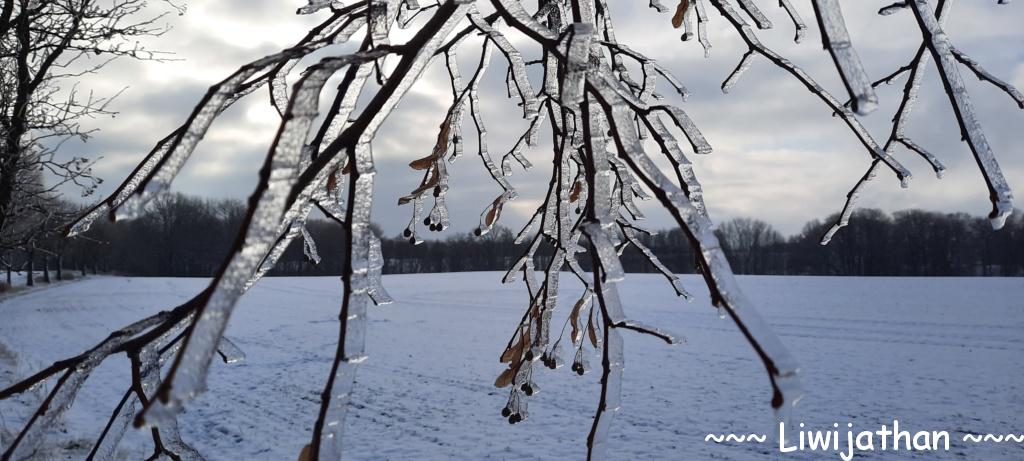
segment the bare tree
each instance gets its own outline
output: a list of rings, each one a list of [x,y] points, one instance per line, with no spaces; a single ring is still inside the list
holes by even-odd
[[[765,248],[782,243],[783,237],[767,223],[759,220],[747,218],[735,218],[719,225],[717,235],[725,250],[735,264],[748,273],[764,273],[766,263],[763,252]]]
[[[34,168],[18,172],[19,179],[9,216],[15,218],[8,221],[6,229],[0,235],[0,251],[5,255],[3,263],[9,271],[13,268],[15,256],[19,251],[22,255],[22,268],[26,269],[26,286],[34,286],[37,257],[41,257],[43,262],[43,280],[50,283],[48,262],[51,256],[59,260],[59,254],[51,250],[52,243],[62,239],[67,224],[79,214],[83,208],[74,206],[60,198],[59,194],[51,190],[47,190],[41,170]],[[29,154],[30,159],[35,154]]]
[[[35,235],[12,232],[12,222],[19,220],[39,220],[37,213],[52,214],[45,205],[57,196],[61,188],[70,185],[79,188],[84,196],[90,195],[101,181],[92,174],[92,161],[78,156],[58,155],[59,148],[70,139],[87,139],[95,130],[80,124],[85,119],[114,114],[108,107],[112,97],[102,97],[80,90],[75,82],[83,76],[96,73],[115,58],[160,59],[161,55],[138,44],[140,38],[162,34],[167,28],[159,24],[162,16],[145,15],[145,0],[5,0],[0,11],[0,83],[3,89],[0,99],[0,248],[6,249],[28,245]]]
[[[602,458],[612,419],[619,408],[623,364],[622,331],[648,334],[674,344],[675,336],[631,320],[624,311],[616,286],[625,278],[618,252],[633,244],[663,273],[680,296],[688,297],[679,280],[635,237],[644,231],[636,222],[642,215],[635,201],[652,198],[674,217],[696,254],[696,265],[710,289],[712,303],[735,322],[765,366],[772,389],[771,406],[782,410],[800,397],[796,363],[741,291],[715,234],[687,153],[708,154],[712,149],[688,115],[655,88],[662,80],[683,99],[687,89],[659,64],[617,40],[605,0],[540,1],[535,11],[515,0],[454,0],[423,6],[412,0],[368,0],[345,5],[327,0],[311,0],[299,13],[329,10],[330,15],[292,47],[248,64],[212,87],[183,125],[159,143],[120,188],[70,229],[77,234],[102,215],[128,220],[166,191],[214,119],[230,105],[263,86],[282,117],[235,244],[209,286],[187,302],[116,331],[89,351],[56,363],[1,392],[6,399],[52,377],[56,380],[44,401],[3,455],[6,460],[32,454],[46,428],[67,406],[91,371],[108,357],[121,352],[132,358],[132,380],[92,450],[96,458],[112,453],[128,421],[153,426],[154,457],[199,458],[178,436],[176,413],[205,388],[207,371],[216,353],[228,362],[240,359],[238,350],[222,336],[238,299],[271,268],[292,241],[302,235],[309,255],[319,258],[303,227],[314,206],[347,227],[337,350],[302,459],[339,459],[345,417],[357,366],[364,361],[367,305],[391,302],[381,283],[382,254],[370,223],[375,171],[371,147],[379,128],[435,58],[447,64],[453,96],[428,155],[410,164],[425,176],[399,204],[412,204],[412,218],[405,235],[415,242],[421,221],[433,232],[450,226],[445,200],[449,182],[448,163],[463,154],[463,127],[471,118],[478,141],[477,155],[496,184],[495,198],[484,204],[477,235],[487,234],[498,223],[503,206],[518,196],[509,180],[514,162],[529,168],[523,150],[537,144],[544,123],[552,132],[551,177],[545,200],[517,237],[527,248],[503,279],[510,283],[522,273],[530,301],[500,360],[509,365],[494,384],[511,387],[503,415],[514,424],[527,416],[527,399],[536,392],[537,363],[556,369],[562,362],[562,346],[575,349],[572,371],[583,374],[592,368],[585,360],[586,343],[600,354],[601,390],[588,440],[588,458]],[[758,55],[803,83],[864,144],[874,170],[883,165],[905,181],[911,174],[859,122],[855,113],[867,113],[878,99],[849,41],[837,0],[814,1],[823,39],[849,92],[849,105],[825,90],[809,75],[760,42],[748,18],[760,29],[772,27],[753,0],[682,0],[671,22],[710,49],[706,26],[713,7],[750,48],[722,88],[729,90]],[[918,20],[926,52],[935,56],[961,124],[993,194],[993,222],[998,226],[1009,211],[1009,191],[973,117],[955,67],[958,60],[928,0],[915,0],[886,7],[886,13],[909,8]],[[478,87],[496,52],[505,69],[508,95],[518,101],[527,126],[519,141],[497,159],[489,149]],[[569,314],[567,347],[552,329],[561,271],[565,266],[587,290]],[[355,39],[357,51],[332,53],[305,69],[289,92],[285,78],[297,63],[314,52]],[[641,140],[651,140],[673,166],[671,178],[657,167]],[[324,85],[335,74],[342,78],[325,114],[318,111]],[[541,58],[527,61],[506,32],[523,34]],[[470,75],[461,73],[456,54],[478,52],[479,62]],[[393,26],[418,28],[406,43],[393,44]],[[546,267],[535,267],[534,256],[544,246],[554,253]],[[801,37],[806,25],[787,1],[782,1]],[[583,272],[577,259],[588,252],[593,273]],[[160,375],[163,361],[173,361],[166,375]],[[667,12],[656,0],[650,5]]]

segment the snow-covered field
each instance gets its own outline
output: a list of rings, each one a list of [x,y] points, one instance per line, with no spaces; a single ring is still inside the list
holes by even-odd
[[[876,430],[896,419],[909,430],[947,430],[953,435],[950,452],[862,454],[857,459],[943,459],[1024,460],[1024,442],[965,444],[961,433],[1024,433],[1024,279],[741,277],[743,288],[801,363],[806,397],[791,419],[822,430],[852,422],[857,430]],[[399,303],[371,311],[368,339],[369,360],[359,368],[356,394],[346,433],[348,459],[579,459],[585,457],[585,441],[598,396],[597,372],[578,377],[565,368],[535,374],[543,392],[530,399],[530,419],[511,427],[499,414],[508,394],[491,385],[501,368],[497,358],[526,305],[522,285],[502,286],[498,272],[385,276],[385,285]],[[683,278],[699,300],[686,304],[659,276],[630,274],[620,287],[629,316],[686,336],[688,343],[677,347],[625,331],[627,360],[622,409],[616,417],[609,448],[612,459],[840,459],[836,453],[779,453],[774,443],[705,443],[706,433],[775,433],[766,374],[730,320],[718,318],[698,277]],[[182,418],[183,436],[210,460],[293,460],[307,441],[336,343],[340,285],[336,278],[269,278],[253,289],[235,312],[228,334],[249,356],[243,364],[213,366],[209,391],[188,407]],[[11,380],[92,346],[114,328],[182,301],[205,286],[201,279],[90,278],[17,295],[0,303],[0,379]],[[127,386],[127,360],[119,355],[97,370],[85,386],[52,442],[67,445],[94,437]],[[0,421],[8,431],[18,427],[26,407],[16,402],[0,402]],[[126,459],[142,459],[147,440],[141,432],[131,431],[124,441]],[[565,283],[558,315],[563,318],[582,288]]]

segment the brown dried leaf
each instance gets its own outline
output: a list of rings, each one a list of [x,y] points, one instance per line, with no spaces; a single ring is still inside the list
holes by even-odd
[[[510,367],[502,372],[497,378],[494,383],[495,387],[500,388],[506,387],[511,385],[515,377],[516,373],[516,369]]]
[[[412,201],[421,195],[426,191],[436,186],[440,183],[440,177],[438,168],[432,168],[427,174],[420,186],[415,189],[407,195],[398,199],[398,204],[401,205],[408,203]]]
[[[502,195],[495,199],[492,203],[491,207],[485,217],[485,223],[487,227],[492,226],[496,220],[500,217],[501,210],[504,203],[502,199],[506,196]]]
[[[432,156],[436,157],[440,157],[447,151],[451,126],[451,119],[450,121],[451,114],[441,125],[435,146],[433,151]]]
[[[329,176],[326,188],[329,193],[337,189],[338,185],[338,177],[337,179],[338,171],[334,170]]]
[[[415,160],[409,163],[410,167],[415,170],[425,170],[433,166],[435,161],[438,157],[431,155],[426,157]]]
[[[307,443],[301,450],[297,461],[311,461],[311,446]]]
[[[522,354],[524,343],[524,338],[521,334],[519,337],[519,341],[515,344],[506,349],[500,358],[500,363],[509,363],[513,360],[519,358]]]
[[[579,199],[580,194],[582,190],[582,184],[579,180],[573,184],[569,197],[569,201],[572,203],[575,202]]]
[[[354,162],[350,161],[349,161],[341,171],[342,174],[350,174],[352,171],[353,166]]]
[[[488,212],[486,218],[485,222],[487,226],[491,226],[495,220],[495,219],[497,215],[497,207],[492,206]]]
[[[689,5],[689,0],[681,0],[677,7],[676,12],[671,21],[674,28],[678,29],[682,26],[685,13],[688,9]]]
[[[579,317],[582,308],[586,303],[587,298],[583,297],[575,304],[570,314],[569,319],[572,326],[571,339],[574,345],[580,340]]]
[[[595,323],[592,319],[588,323],[588,334],[590,341],[595,350],[598,346],[598,339],[596,329],[594,323]]]

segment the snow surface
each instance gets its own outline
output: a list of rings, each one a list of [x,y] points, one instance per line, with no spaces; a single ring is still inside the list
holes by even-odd
[[[791,419],[818,430],[852,422],[857,430],[875,430],[897,418],[907,430],[948,430],[952,436],[950,452],[859,455],[857,459],[1024,459],[1024,442],[964,444],[960,433],[1024,433],[1024,278],[857,278],[740,276],[745,291],[801,363],[806,396]],[[398,303],[371,310],[367,343],[370,359],[359,367],[354,405],[346,424],[346,459],[581,459],[598,395],[597,372],[578,377],[565,368],[534,373],[542,392],[530,399],[529,420],[511,427],[499,414],[508,393],[491,385],[502,368],[497,359],[528,301],[522,284],[501,285],[499,272],[385,276],[384,283]],[[653,338],[625,331],[626,362],[622,409],[614,421],[609,447],[611,459],[840,459],[836,453],[778,453],[776,443],[705,443],[706,433],[775,433],[766,373],[731,321],[720,319],[707,300],[707,290],[696,276],[682,277],[697,302],[683,302],[661,276],[630,274],[620,286],[627,316],[687,337],[688,344],[670,347]],[[214,363],[208,392],[190,404],[181,419],[183,437],[210,460],[292,460],[308,440],[336,342],[341,283],[335,278],[266,278],[241,300],[227,333],[248,355],[243,364]],[[206,285],[203,279],[92,277],[14,296],[0,303],[0,386],[94,345],[113,329],[187,299]],[[128,384],[128,361],[119,354],[100,367],[88,381],[51,442],[83,456]],[[0,402],[0,422],[5,430],[17,430],[36,396],[30,393],[15,401]],[[149,445],[145,432],[129,430],[123,442],[123,459],[142,459]],[[578,284],[565,283],[556,316],[563,319],[582,290]]]

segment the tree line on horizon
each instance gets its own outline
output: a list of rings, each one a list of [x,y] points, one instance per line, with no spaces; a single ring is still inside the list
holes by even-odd
[[[799,233],[786,237],[762,220],[738,217],[719,224],[716,232],[735,272],[742,274],[896,276],[1024,276],[1024,216],[1016,212],[1001,231],[993,231],[987,219],[963,213],[944,213],[920,210],[902,210],[890,214],[873,208],[855,211],[850,223],[826,246],[818,241],[835,220],[835,216],[807,222]],[[215,272],[244,217],[244,204],[237,200],[213,200],[172,193],[155,202],[148,213],[136,220],[114,223],[99,221],[84,236],[72,239],[53,237],[39,244],[47,250],[37,253],[36,260],[30,260],[27,252],[8,252],[7,278],[30,266],[48,279],[50,273],[103,273],[136,276],[209,277]],[[524,245],[514,244],[515,233],[500,225],[482,237],[466,232],[412,246],[404,236],[383,236],[379,226],[374,229],[381,236],[386,274],[476,271],[504,271],[527,250]],[[305,225],[321,258],[315,265],[298,240],[289,248],[269,275],[284,276],[340,275],[345,263],[343,248],[344,229],[337,222],[313,218]],[[681,228],[640,235],[640,239],[675,274],[695,273],[694,255]],[[635,246],[622,249],[622,264],[628,272],[656,272]],[[536,267],[543,270],[550,256],[542,253],[537,256]],[[585,270],[589,258],[580,258]]]

